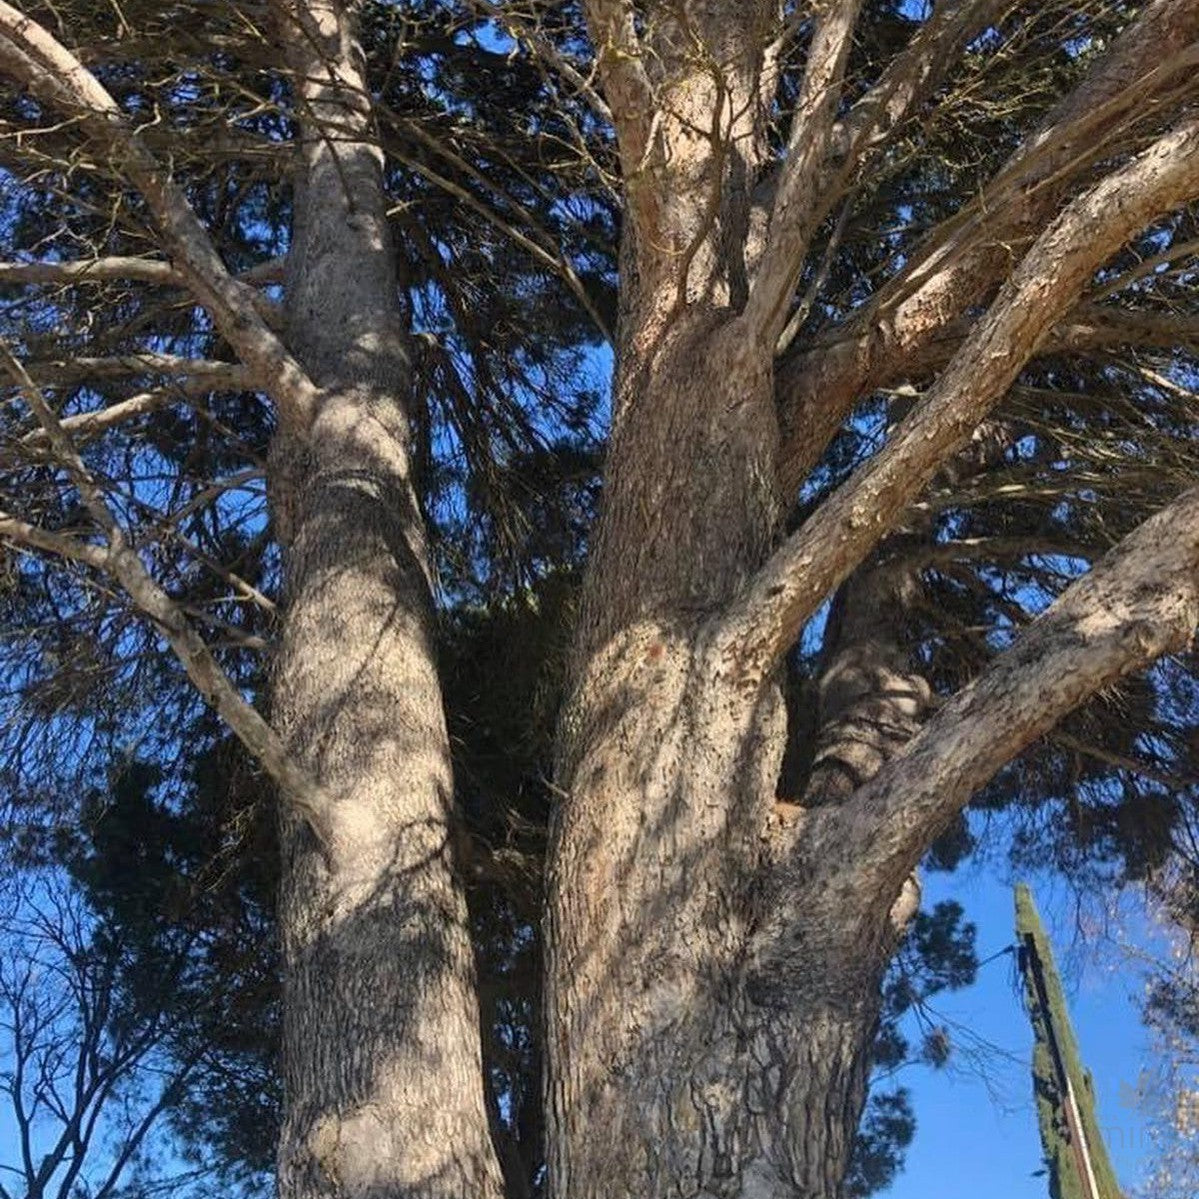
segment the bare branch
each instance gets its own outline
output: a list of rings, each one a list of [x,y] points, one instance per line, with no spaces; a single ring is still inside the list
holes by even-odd
[[[832,590],[866,555],[931,479],[939,465],[957,448],[1000,399],[1051,328],[1068,312],[1097,268],[1147,223],[1191,198],[1199,189],[1199,118],[1192,118],[1170,131],[1130,163],[1111,174],[1070,204],[1035,243],[986,315],[960,349],[934,388],[903,422],[885,449],[859,471],[772,557],[726,618],[721,636],[723,649],[751,679],[760,680],[792,645],[802,627]]]
[[[134,549],[127,542],[101,491],[50,406],[17,359],[7,352],[8,364],[29,404],[43,425],[56,454],[71,475],[88,510],[107,539],[105,548],[68,543],[57,535],[47,535],[0,515],[0,535],[23,538],[30,544],[50,549],[57,543],[72,550],[71,556],[111,573],[124,588],[137,608],[153,622],[170,644],[196,688],[277,783],[326,848],[330,843],[328,828],[329,796],[292,760],[278,735],[243,697],[212,656],[211,651],[175,603],[152,578]]]
[[[775,298],[758,300],[764,314],[772,313],[775,305],[788,306],[813,232],[833,207],[864,155],[885,143],[892,132],[933,93],[955,61],[961,48],[1010,4],[1012,0],[965,0],[938,6],[906,48],[843,120],[835,120],[844,61],[853,30],[845,7],[828,13],[816,32],[786,158],[778,170],[769,235],[755,288]],[[782,354],[791,338],[783,334],[777,352]],[[767,333],[781,322],[776,316],[766,327]]]
[[[102,571],[108,567],[108,551],[104,548],[60,533],[47,530],[20,519],[0,510],[0,538],[18,544],[53,554],[64,559],[81,563]]]
[[[239,390],[249,388],[253,382],[251,373],[241,364],[209,359],[194,359],[163,353],[146,351],[133,354],[99,358],[87,357],[24,363],[25,369],[43,386],[75,385],[91,381],[162,375],[171,376],[183,384],[205,385],[207,390]]]
[[[89,131],[109,149],[115,168],[137,187],[153,214],[167,250],[196,298],[210,310],[220,330],[253,374],[257,385],[279,404],[281,419],[304,426],[311,420],[319,394],[314,384],[260,315],[256,290],[232,278],[184,195],[130,127],[118,105],[97,79],[40,24],[0,0],[0,68],[30,89],[30,93],[80,117]]]
[[[826,166],[843,79],[862,0],[825,0],[818,10],[816,27],[771,211],[766,242],[744,315],[749,328],[772,345],[779,339],[811,235],[838,195],[838,189],[831,187]]]
[[[70,261],[40,261],[0,263],[0,283],[73,283],[124,280],[179,286],[187,284],[184,273],[167,260],[127,256],[110,256]],[[282,260],[270,260],[236,276],[241,282],[260,285],[282,282]]]
[[[102,409],[81,413],[60,419],[61,426],[79,442],[89,440],[138,417],[161,409],[181,400],[205,395],[214,390],[236,390],[249,385],[244,367],[230,365],[228,379],[223,383],[211,376],[204,375],[179,381],[167,387],[140,393]],[[25,448],[34,448],[48,443],[48,435],[43,427],[31,431],[21,438],[19,444]]]

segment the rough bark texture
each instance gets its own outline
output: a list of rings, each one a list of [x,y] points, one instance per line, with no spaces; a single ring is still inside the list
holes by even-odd
[[[318,3],[281,6],[277,16],[287,43],[304,134],[297,173],[297,215],[287,279],[288,341],[322,391],[311,428],[286,434],[273,453],[273,492],[280,529],[287,537],[287,604],[274,687],[274,717],[295,754],[330,795],[327,850],[293,819],[284,820],[281,921],[285,960],[285,1121],[279,1153],[279,1189],[289,1199],[325,1197],[475,1199],[501,1193],[484,1107],[473,962],[463,895],[455,870],[450,760],[434,652],[432,607],[421,521],[412,487],[405,395],[409,377],[381,179],[381,155],[373,140],[360,60],[346,6]]]
[[[748,296],[746,237],[750,179],[736,164],[747,139],[726,125],[709,140],[668,126],[648,152],[651,175],[639,188],[624,251],[624,297],[605,503],[582,601],[572,691],[560,728],[557,775],[569,798],[558,809],[551,832],[547,942],[549,1188],[555,1197],[833,1195],[844,1168],[864,1093],[865,1061],[883,955],[859,957],[866,983],[832,967],[853,955],[837,928],[810,951],[808,975],[786,993],[756,972],[748,952],[762,899],[762,864],[776,825],[775,791],[786,730],[779,688],[737,689],[712,653],[711,622],[767,558],[778,521],[772,343],[762,326],[739,315]],[[729,104],[756,92],[758,68],[744,46],[760,45],[759,13],[718,29],[696,22],[710,61],[751,62],[752,70],[728,77]],[[620,69],[640,73],[649,92],[674,95],[695,79],[666,55],[657,52]],[[669,213],[673,254],[663,253],[662,213]]]
[[[929,396],[894,433],[886,450],[778,549],[779,482],[796,483],[783,454],[818,453],[883,359],[854,348],[845,395],[819,392],[839,353],[821,350],[812,394],[829,410],[779,435],[776,413],[796,410],[776,383],[773,357],[785,308],[813,226],[829,209],[819,181],[836,181],[839,156],[875,137],[876,94],[841,118],[836,100],[857,4],[850,0],[817,3],[788,156],[772,178],[756,179],[762,130],[752,98],[772,68],[760,55],[762,12],[705,3],[646,7],[643,21],[621,0],[592,0],[587,9],[628,186],[613,423],[602,512],[584,588],[570,691],[559,729],[557,776],[564,797],[553,818],[549,851],[546,990],[548,1182],[553,1199],[837,1197],[860,1113],[880,976],[917,899],[910,876],[923,850],[987,775],[966,760],[965,745],[992,771],[1000,752],[980,745],[998,720],[1006,757],[1112,677],[1175,644],[1194,613],[1194,560],[1186,547],[1174,555],[1166,598],[1152,603],[1122,588],[1165,564],[1148,549],[1162,527],[1146,528],[1118,569],[1095,580],[1113,625],[1091,637],[1075,600],[985,677],[949,727],[943,711],[918,733],[931,705],[879,608],[903,582],[870,555],[931,478],[962,447],[1057,321],[1069,315],[1091,273],[1137,229],[1192,195],[1197,185],[1194,121],[1182,123],[1062,208],[1064,186],[1018,218],[1016,255],[1040,234]],[[786,721],[776,679],[782,659],[820,603],[847,578],[822,687],[821,731],[807,791],[793,802],[775,802]],[[947,330],[991,283],[964,277],[954,256],[952,302],[924,315],[916,348],[963,334]],[[1192,4],[1157,3],[1139,44],[1170,44]],[[1066,654],[1068,682],[1047,682],[1034,661],[1037,651]],[[1130,62],[1120,50],[1096,85],[1119,91]],[[936,78],[916,42],[900,79]],[[1070,148],[1036,146],[1037,172],[1059,168]],[[1142,643],[1130,632],[1148,607],[1160,616],[1160,630]],[[1012,266],[1013,245],[1003,245],[1001,264],[983,263],[996,283]],[[1068,125],[1079,114],[1079,96],[1057,118]],[[742,122],[713,118],[726,100]]]
[[[836,1199],[863,1101],[879,979],[915,899],[908,879],[928,845],[994,771],[1100,688],[1188,642],[1199,616],[1199,490],[1184,495],[1132,534],[971,684],[930,714],[927,690],[905,660],[889,606],[900,595],[880,545],[1040,349],[1134,337],[1156,346],[1195,336],[1195,321],[1139,312],[1113,332],[1100,308],[1077,307],[1095,273],[1129,238],[1199,193],[1199,123],[1188,101],[1199,0],[1155,0],[973,205],[943,224],[865,308],[778,371],[774,357],[810,309],[792,306],[814,231],[851,192],[853,173],[936,93],[950,57],[1003,7],[990,0],[935,5],[924,27],[855,102],[844,84],[861,0],[817,0],[792,21],[767,0],[585,0],[596,70],[617,137],[624,192],[617,368],[602,517],[593,542],[556,757],[561,802],[551,825],[546,956],[547,1186],[554,1199]],[[434,655],[428,564],[410,470],[407,360],[366,71],[352,36],[355,6],[328,0],[274,4],[302,134],[284,318],[226,269],[186,198],[96,77],[38,23],[0,0],[0,67],[51,109],[80,120],[115,172],[138,189],[159,233],[159,258],[94,268],[188,289],[238,357],[237,380],[270,395],[280,417],[268,478],[288,586],[271,730],[251,711],[120,537],[70,440],[103,422],[57,419],[29,386],[44,442],[73,477],[109,547],[0,513],[0,534],[112,573],[163,629],[201,688],[293,800],[284,812],[281,917],[286,968],[286,1117],[278,1165],[285,1199],[497,1197],[502,1187],[487,1131],[467,912],[455,873],[450,762]],[[882,382],[942,372],[868,464],[784,541],[778,515],[854,404]],[[810,778],[781,804],[775,799],[788,723],[776,678],[804,625],[837,590]],[[227,378],[232,364],[143,356],[131,371]],[[59,381],[131,373],[127,359],[76,359],[50,367]],[[805,63],[788,122],[778,122],[781,62]],[[52,281],[76,268],[19,265],[7,276]]]
[[[732,594],[769,548],[773,528],[772,407],[768,370],[736,325],[692,309],[656,351],[623,346],[607,500],[583,605],[574,695],[561,725],[559,775],[572,798],[559,811],[551,843],[548,992],[552,1192],[560,1197],[734,1193],[752,1159],[763,1180],[785,1176],[788,1163],[766,1160],[781,1142],[765,1128],[778,1117],[779,1103],[766,1099],[753,1055],[769,1054],[772,1031],[744,990],[740,965],[761,831],[772,806],[784,714],[776,690],[738,697],[713,686],[701,636],[705,614]],[[627,1149],[610,1161],[611,1135]]]

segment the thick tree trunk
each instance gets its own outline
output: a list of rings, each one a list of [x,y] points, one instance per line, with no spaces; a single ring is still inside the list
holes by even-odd
[[[566,795],[551,829],[547,932],[548,1186],[555,1199],[836,1197],[860,1113],[880,975],[911,906],[910,871],[976,787],[1090,694],[1192,640],[1199,613],[1199,488],[1147,521],[894,753],[923,717],[927,696],[867,611],[830,657],[814,770],[799,803],[775,803],[785,719],[773,673],[827,596],[851,577],[1074,309],[1096,272],[1129,238],[1194,197],[1199,184],[1199,125],[1175,79],[1190,67],[1198,0],[1157,0],[978,207],[977,223],[950,222],[828,344],[796,355],[785,405],[787,444],[780,450],[773,365],[815,230],[878,145],[937,92],[948,45],[964,45],[1002,6],[986,0],[941,5],[865,94],[843,85],[862,0],[814,0],[798,23],[767,0],[583,0],[624,180],[620,353],[607,479],[558,745],[557,777]],[[110,546],[6,521],[28,542],[114,572],[169,638],[203,693],[272,772],[291,803],[282,828],[286,1109],[279,1188],[288,1199],[498,1196],[500,1181],[488,1135],[466,910],[454,870],[449,757],[433,654],[432,609],[403,399],[409,376],[365,69],[351,35],[355,5],[332,0],[275,0],[303,134],[287,295],[289,354],[246,289],[231,279],[183,194],[94,75],[33,20],[0,0],[0,60],[43,101],[65,111],[140,191],[161,233],[165,268],[187,285],[281,417],[268,480],[287,571],[287,603],[273,704],[289,757],[132,552],[48,405],[29,397]],[[865,389],[942,364],[950,365],[877,454],[776,550],[778,478],[795,485]],[[1089,138],[1123,106],[1146,124],[1101,151]],[[776,86],[804,28],[799,88]],[[996,287],[996,300],[963,340],[962,317]]]
[[[885,938],[875,930],[876,953],[863,953],[862,930],[848,905],[841,920],[821,922],[819,939],[789,948],[785,962],[763,960],[757,932],[776,897],[771,846],[788,809],[775,801],[786,719],[778,687],[744,690],[732,679],[706,639],[708,623],[770,551],[776,524],[773,453],[777,444],[769,356],[732,315],[693,304],[656,338],[642,324],[621,346],[605,506],[582,603],[574,684],[560,730],[558,772],[566,798],[556,813],[550,846],[547,1005],[550,1190],[555,1199],[621,1199],[625,1196],[834,1196],[846,1165],[860,1112]],[[791,892],[797,920],[810,897]]]
[[[334,3],[288,5],[278,16],[289,46],[303,136],[287,287],[288,336],[294,351],[323,392],[311,429],[283,428],[271,462],[275,512],[286,545],[287,604],[274,688],[274,717],[297,757],[332,797],[325,848],[295,819],[284,820],[281,921],[285,966],[285,1119],[279,1155],[279,1189],[287,1199],[330,1197],[473,1199],[501,1194],[484,1107],[474,972],[463,893],[455,871],[450,759],[434,653],[433,613],[421,519],[412,487],[406,393],[410,380],[385,214],[381,154],[371,138],[369,104],[347,7]]]
[[[685,29],[663,12],[647,28],[644,58],[612,5],[589,5],[595,39],[625,54],[607,75],[629,181],[614,414],[602,513],[584,587],[570,693],[559,728],[557,775],[564,797],[553,819],[549,849],[546,996],[548,1186],[553,1199],[648,1199],[660,1196],[832,1199],[844,1173],[864,1098],[866,1062],[884,959],[886,904],[877,929],[864,928],[855,902],[831,919],[835,904],[796,885],[784,895],[808,937],[778,952],[758,935],[783,895],[776,859],[791,839],[776,794],[787,720],[777,684],[744,686],[713,637],[718,618],[770,554],[778,531],[777,428],[772,360],[779,316],[768,289],[754,302],[750,287],[768,232],[753,227],[750,199],[763,148],[758,89],[770,69],[762,54],[766,7],[689,6]],[[671,96],[655,126],[644,128],[637,115],[650,95]],[[788,220],[801,220],[802,188],[790,187]],[[828,69],[844,60],[830,33]],[[823,111],[822,86],[811,111]]]

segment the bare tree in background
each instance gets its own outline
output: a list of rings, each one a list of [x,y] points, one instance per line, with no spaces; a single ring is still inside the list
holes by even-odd
[[[164,1168],[153,1160],[168,1116],[189,1084],[190,1063],[172,1061],[165,1051],[171,1029],[169,1011],[131,1006],[124,984],[130,956],[117,935],[99,928],[67,880],[46,877],[27,887],[9,886],[0,929],[0,1087],[8,1157],[0,1165],[0,1194],[38,1199],[103,1199],[173,1190],[204,1176],[207,1170],[178,1163]]]
[[[621,216],[612,425],[559,729],[547,882],[545,1187],[554,1198],[839,1196],[861,1112],[882,974],[917,907],[916,866],[978,788],[1087,700],[1189,643],[1199,616],[1199,491],[1193,490],[1193,413],[1172,358],[1197,342],[1193,294],[1171,269],[1195,258],[1188,204],[1199,194],[1198,3],[1158,0],[1139,6],[963,0],[919,12],[850,0],[781,5],[760,0],[587,0],[582,6],[472,5],[592,115],[536,142],[551,161],[598,123],[592,180],[618,193]],[[284,1197],[485,1196],[503,1190],[484,1099],[475,987],[433,633],[430,560],[416,486],[421,448],[412,315],[400,304],[396,246],[408,200],[389,194],[389,130],[406,120],[369,76],[358,38],[389,6],[281,0],[262,8],[232,7],[198,39],[215,64],[252,42],[258,91],[246,111],[280,114],[272,137],[247,137],[195,75],[171,66],[172,104],[197,93],[195,126],[160,121],[153,102],[114,98],[149,47],[126,10],[116,37],[84,44],[74,30],[94,13],[0,7],[0,69],[27,92],[9,123],[25,183],[114,217],[150,253],[131,260],[94,232],[86,258],[9,263],[7,280],[55,289],[135,279],[212,324],[214,357],[182,358],[152,343],[106,357],[81,353],[97,329],[57,336],[35,319],[7,355],[18,452],[54,474],[45,508],[15,495],[0,524],[8,543],[73,562],[95,588],[120,588],[279,787],[282,803],[286,1101],[278,1174]],[[1059,571],[1053,604],[1000,655],[1026,613],[1017,600],[957,689],[931,685],[894,626],[923,583],[911,542],[931,561],[1005,549],[966,543],[935,518],[939,491],[971,487],[1041,431],[1002,405],[1035,389],[1036,361],[1057,356],[1043,390],[1118,392],[1133,414],[1116,435],[1142,520],[1104,558],[1101,537],[1072,554],[1094,569]],[[269,722],[251,705],[201,625],[154,575],[164,525],[130,517],[142,497],[112,488],[81,452],[82,441],[120,423],[224,388],[268,397],[276,430],[262,471],[286,581]],[[215,247],[226,227],[171,172],[194,142],[249,161],[288,143],[294,200],[278,305],[257,286],[281,275],[256,262],[237,275]],[[488,200],[450,137],[460,182],[420,164],[564,285],[600,327],[610,323],[571,261],[511,195]],[[809,766],[780,786],[789,721],[779,682],[804,628],[836,597],[815,712],[793,713]],[[1149,354],[1156,409],[1107,369],[1071,387],[1070,358],[1131,346]],[[152,384],[103,409],[64,412],[63,391],[107,372]],[[881,396],[876,444],[829,474],[830,442]],[[1071,470],[1074,498],[1101,485],[1101,464],[1069,455],[1060,431],[1043,473]],[[225,569],[229,594],[260,604],[254,585]],[[898,214],[915,230],[880,256]],[[402,20],[391,42],[394,65],[409,45]],[[1139,306],[1105,301],[1138,286]],[[972,180],[953,155],[986,165]],[[1003,93],[1009,63],[1026,72]]]

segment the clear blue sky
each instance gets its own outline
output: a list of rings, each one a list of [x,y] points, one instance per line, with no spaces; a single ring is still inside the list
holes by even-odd
[[[983,1052],[983,1071],[963,1058],[943,1071],[914,1069],[902,1080],[911,1090],[918,1123],[915,1139],[908,1152],[907,1168],[886,1193],[888,1199],[1048,1199],[1046,1178],[1033,1176],[1041,1167],[1041,1150],[1032,1097],[1030,1027],[1013,980],[1011,956],[1004,956],[982,967],[974,987],[938,998],[937,1009],[995,1046]],[[1148,1056],[1149,1042],[1135,1003],[1143,981],[1134,969],[1112,970],[1112,952],[1095,954],[1078,936],[1070,897],[1050,883],[1032,877],[1037,900],[1054,943],[1084,1061],[1094,1076],[1100,1121],[1122,1186],[1130,1191],[1142,1182],[1153,1147],[1143,1114],[1128,1102]],[[1012,889],[994,868],[967,865],[959,874],[927,876],[924,891],[927,905],[946,898],[958,899],[978,928],[978,955],[984,959],[1013,940]]]

